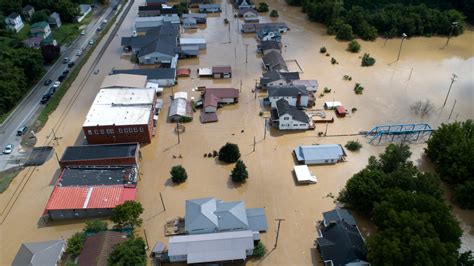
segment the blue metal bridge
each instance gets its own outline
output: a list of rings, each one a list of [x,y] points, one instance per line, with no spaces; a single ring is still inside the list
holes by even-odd
[[[415,142],[424,141],[430,137],[433,131],[430,125],[425,123],[421,123],[419,124],[409,124],[387,125],[382,125],[376,126],[371,130],[367,132],[366,137],[370,138],[368,142],[370,144],[374,144],[376,141],[378,145],[382,142]]]

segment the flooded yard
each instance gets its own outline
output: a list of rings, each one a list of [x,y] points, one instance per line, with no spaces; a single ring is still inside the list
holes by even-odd
[[[204,37],[208,47],[198,58],[180,60],[178,67],[192,69],[191,78],[178,78],[178,85],[166,89],[161,97],[165,103],[158,122],[157,134],[150,144],[142,147],[141,178],[138,184],[138,199],[145,207],[143,227],[137,231],[142,235],[145,229],[149,245],[153,246],[156,241],[167,243],[164,228],[167,221],[184,214],[185,200],[202,197],[215,197],[226,201],[244,200],[247,208],[265,207],[269,228],[261,237],[268,250],[272,250],[276,237],[277,219],[285,219],[281,224],[278,246],[262,261],[261,265],[320,265],[318,256],[314,250],[314,241],[317,236],[315,225],[322,217],[322,212],[330,210],[335,206],[334,200],[349,178],[366,165],[369,156],[379,154],[386,147],[369,145],[364,137],[330,137],[334,135],[351,134],[369,130],[375,125],[425,122],[434,127],[447,121],[455,99],[457,102],[450,121],[474,118],[473,100],[474,76],[474,31],[469,27],[463,35],[451,39],[448,47],[441,49],[447,38],[409,38],[403,44],[400,60],[395,63],[401,39],[379,40],[372,42],[359,41],[362,46],[361,52],[355,55],[346,51],[347,43],[336,41],[322,25],[309,22],[299,8],[289,7],[282,1],[269,1],[270,9],[278,9],[280,16],[277,21],[285,21],[292,30],[282,35],[284,60],[297,60],[303,71],[301,79],[318,79],[319,85],[318,96],[326,86],[333,90],[321,98],[316,96],[316,109],[321,109],[325,101],[340,100],[349,111],[355,107],[358,111],[343,118],[336,118],[333,112],[326,112],[327,118],[335,117],[335,122],[327,126],[327,137],[318,137],[318,132],[326,131],[326,124],[317,124],[314,131],[282,133],[268,128],[265,135],[265,119],[259,115],[265,93],[252,93],[256,82],[262,75],[261,56],[256,54],[257,43],[254,34],[241,34],[238,27],[244,22],[233,17],[229,3],[222,14],[210,16],[205,27],[181,33],[185,37]],[[54,157],[42,166],[23,170],[6,192],[0,194],[0,204],[2,212],[0,230],[0,264],[10,264],[22,242],[67,238],[84,226],[83,221],[69,221],[44,224],[40,218],[52,189],[52,181],[58,174],[59,164]],[[85,142],[80,128],[104,77],[112,68],[123,69],[136,67],[121,51],[120,38],[131,34],[138,8],[144,1],[136,1],[120,30],[99,63],[100,74],[87,76],[86,72],[92,65],[88,62],[42,131],[37,134],[39,144],[49,142],[52,127],[59,138],[59,144],[54,144],[55,151],[60,157],[66,147]],[[241,90],[238,104],[223,107],[217,111],[218,123],[204,124],[199,123],[199,111],[195,113],[193,121],[185,124],[185,132],[181,134],[179,145],[174,123],[166,122],[171,93],[185,90],[191,97],[199,98],[199,92],[191,90],[197,86],[218,87],[232,87]],[[327,166],[311,166],[310,170],[319,178],[316,185],[296,185],[292,171],[295,162],[291,153],[297,145],[333,143],[343,144],[357,138],[364,146],[358,153],[349,152],[346,162]],[[233,166],[220,163],[214,158],[205,158],[203,154],[217,150],[227,142],[237,143],[249,173],[247,183],[240,185],[233,184],[229,176]],[[196,68],[213,65],[232,65],[232,79],[215,80],[197,78]],[[453,208],[464,230],[463,249],[474,249],[474,218],[472,213]],[[428,99],[436,106],[432,115],[424,117],[416,116],[409,107],[417,101]],[[179,186],[171,185],[169,172],[174,165],[182,165],[188,173],[188,180]],[[360,67],[360,57],[366,51],[377,60],[373,67]],[[423,144],[414,144],[412,160],[422,166]],[[445,107],[443,105],[453,72],[458,76]],[[365,234],[373,232],[369,222],[361,220],[360,227]],[[353,90],[356,81],[365,87],[362,95],[356,95]],[[330,57],[318,52],[321,46],[326,46]],[[343,80],[343,75],[351,75],[352,81]],[[332,66],[331,56],[340,63]],[[160,198],[160,192],[166,208],[164,212]],[[227,9],[228,24],[223,24]],[[261,264],[250,260],[247,265]],[[270,21],[267,15],[262,20]]]

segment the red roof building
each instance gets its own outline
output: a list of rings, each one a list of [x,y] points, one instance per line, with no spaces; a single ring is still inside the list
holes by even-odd
[[[339,116],[344,117],[347,113],[346,108],[345,110],[344,106],[340,105],[336,107],[336,114]]]
[[[191,73],[191,70],[188,68],[181,68],[183,69],[178,69],[177,72],[177,76],[180,77],[189,77]]]

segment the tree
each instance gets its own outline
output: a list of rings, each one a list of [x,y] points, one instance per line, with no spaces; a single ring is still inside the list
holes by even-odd
[[[348,150],[352,151],[356,151],[360,150],[361,147],[362,149],[362,144],[360,144],[360,142],[356,140],[357,141],[350,140],[352,141],[348,141],[345,146]]]
[[[228,163],[235,163],[239,159],[241,155],[239,149],[237,145],[232,143],[226,143],[219,151],[218,159],[221,161]]]
[[[73,3],[69,0],[56,0],[54,6],[54,10],[58,10],[56,11],[60,14],[61,20],[62,22],[73,23],[75,22],[76,16],[80,16],[80,12],[78,4]]]
[[[370,54],[366,53],[364,53],[364,54],[361,61],[361,66],[371,66],[375,64],[376,60],[372,57],[370,57]]]
[[[38,10],[40,11],[36,11],[32,16],[30,22],[32,24],[37,22],[48,21],[49,14],[48,10]]]
[[[94,220],[90,220],[86,221],[86,226],[84,230],[85,233],[96,233],[107,230],[108,225],[106,221],[96,220],[96,219]]]
[[[76,257],[81,253],[85,239],[86,235],[82,232],[77,232],[67,240],[66,249],[66,253],[67,253],[73,257]]]
[[[248,177],[248,172],[245,165],[242,160],[238,160],[234,168],[231,173],[231,178],[233,182],[238,182],[236,183],[244,182]]]
[[[279,17],[278,11],[276,10],[272,10],[269,15],[271,17]]]
[[[23,70],[18,67],[14,66],[13,62],[6,60],[0,60],[0,69],[3,71],[0,71],[0,114],[4,114],[11,110],[27,91],[26,84],[26,78]]]
[[[470,180],[463,183],[459,184],[455,187],[455,191],[454,198],[459,204],[462,208],[470,209],[474,209],[474,180]]]
[[[258,259],[260,259],[264,257],[266,253],[266,248],[262,242],[260,240],[257,245],[255,247],[253,251],[253,256]]]
[[[180,165],[176,165],[178,166],[173,166],[170,172],[171,176],[172,182],[177,184],[185,182],[187,178],[187,174],[185,168],[184,168]]]
[[[353,53],[358,53],[360,50],[361,46],[357,41],[353,40],[352,41],[348,43],[348,47],[347,50]]]
[[[456,265],[459,266],[474,266],[474,258],[472,254],[472,251],[468,251],[461,253],[458,258]]]
[[[267,3],[265,2],[260,2],[258,7],[257,10],[259,12],[267,12],[269,11],[269,7]]]
[[[3,49],[2,54],[0,57],[1,59],[10,61],[16,66],[22,69],[27,79],[28,85],[34,84],[42,75],[44,71],[43,66],[43,59],[40,51],[33,49],[22,47],[14,49]]]
[[[60,48],[59,46],[49,45],[45,45],[41,47],[41,51],[44,61],[46,64],[50,64],[56,61],[57,57],[58,59],[60,55]]]
[[[144,210],[140,202],[132,201],[125,201],[124,203],[115,207],[112,212],[111,220],[116,224],[115,227],[120,228],[124,228],[129,227],[134,228],[141,225],[143,221],[140,217]]]
[[[337,29],[336,34],[336,38],[339,40],[345,40],[349,41],[353,39],[353,35],[352,26],[348,24],[342,23]]]
[[[110,255],[108,261],[108,265],[146,265],[146,255],[145,246],[146,248],[145,241],[140,237],[133,237],[129,239],[116,246]]]
[[[189,13],[188,6],[187,2],[183,1],[180,2],[180,3],[174,6],[176,9],[177,14],[180,16],[183,14],[185,14]]]

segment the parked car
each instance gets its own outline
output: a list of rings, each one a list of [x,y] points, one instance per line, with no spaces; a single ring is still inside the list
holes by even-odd
[[[40,101],[41,104],[45,104],[50,100],[51,96],[47,94],[43,95]]]
[[[61,82],[59,81],[57,81],[53,83],[53,87],[56,88],[58,88],[59,87]]]
[[[17,131],[17,136],[21,136],[25,134],[27,132],[28,128],[29,127],[24,126],[20,127]]]
[[[57,80],[60,82],[64,81],[64,79],[65,79],[67,75],[65,74],[61,74],[58,78]]]
[[[68,66],[70,68],[71,68],[75,65],[75,61],[74,63],[73,61],[69,63]]]
[[[81,56],[83,54],[82,50],[79,50],[76,55],[79,56]]]
[[[102,30],[103,29],[99,26],[97,29],[98,32]]]
[[[67,75],[69,72],[68,68],[67,70],[66,68],[62,73],[62,75]]]
[[[93,45],[94,44],[94,40],[90,40],[89,43],[89,45]]]
[[[70,58],[69,57],[65,57],[63,60],[63,64],[67,64],[70,60]]]
[[[4,147],[3,152],[3,154],[11,154],[13,150],[13,146],[12,144],[8,144]]]
[[[50,79],[46,79],[44,82],[44,86],[47,86],[51,84],[52,82],[52,80]]]
[[[85,35],[86,32],[84,31],[86,30],[82,30],[80,34],[83,35]]]

